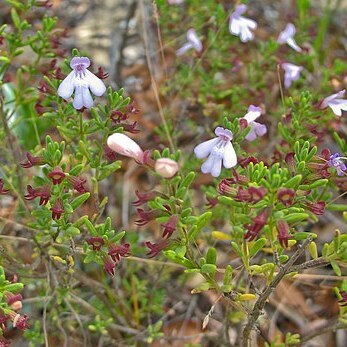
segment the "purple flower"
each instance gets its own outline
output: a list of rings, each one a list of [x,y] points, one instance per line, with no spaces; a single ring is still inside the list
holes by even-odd
[[[216,138],[206,141],[200,144],[194,148],[194,152],[197,158],[201,159],[208,157],[206,161],[201,165],[201,170],[204,174],[211,173],[212,176],[217,177],[221,174],[222,163],[225,168],[231,168],[237,164],[237,157],[235,151],[231,142],[233,135],[231,131],[222,127],[217,127],[215,130]]]
[[[347,158],[343,157],[340,156],[339,153],[334,153],[336,154],[331,155],[329,161],[328,160],[328,165],[331,167],[335,167],[337,172],[338,176],[342,176],[346,173],[343,172],[347,169],[347,167],[343,161],[344,160],[346,160]]]
[[[197,35],[196,31],[192,28],[187,31],[187,38],[188,42],[184,44],[181,48],[176,51],[176,55],[179,56],[183,55],[186,51],[192,48],[198,53],[202,53],[201,52],[203,48],[201,41]]]
[[[247,7],[244,3],[240,5],[236,6],[235,10],[230,16],[229,25],[229,29],[230,33],[236,36],[239,36],[241,41],[246,42],[254,39],[254,35],[252,31],[257,28],[257,23],[253,20],[244,17],[241,15],[247,11]]]
[[[266,134],[267,130],[266,125],[255,122],[255,119],[259,118],[261,114],[262,110],[261,107],[253,106],[255,105],[250,105],[248,109],[248,110],[247,114],[243,117],[251,127],[251,129],[247,135],[245,136],[246,140],[251,141],[255,140],[257,136],[262,136]]]
[[[166,223],[160,225],[165,228],[164,229],[162,236],[164,238],[170,238],[173,233],[176,229],[179,220],[179,216],[177,215],[172,215],[168,220]]]
[[[90,90],[95,96],[100,96],[104,94],[106,90],[106,87],[102,81],[87,69],[90,65],[90,60],[86,57],[73,57],[70,63],[70,67],[73,69],[65,79],[63,80],[58,89],[58,95],[63,98],[67,100],[75,93],[73,103],[74,109],[80,109],[83,107],[89,108],[93,106],[93,99],[90,93]]]
[[[302,66],[298,66],[290,63],[282,63],[281,66],[283,69],[285,73],[284,76],[284,87],[288,89],[291,85],[292,82],[298,80],[300,76],[300,72],[301,72],[303,68]]]
[[[347,99],[342,99],[345,93],[345,90],[341,90],[341,91],[335,94],[333,94],[327,97],[321,101],[320,106],[321,109],[327,108],[328,106],[331,108],[335,115],[340,116],[342,115],[342,110],[347,112]]]
[[[286,221],[284,220],[278,220],[276,224],[278,233],[277,237],[280,244],[283,248],[288,248],[288,240],[290,239],[289,228],[289,227]]]
[[[288,23],[284,30],[281,32],[280,33],[277,40],[278,43],[282,44],[286,43],[287,44],[296,51],[299,52],[303,51],[302,50],[301,47],[299,47],[293,37],[294,36],[296,32],[296,28],[295,27],[292,23]]]

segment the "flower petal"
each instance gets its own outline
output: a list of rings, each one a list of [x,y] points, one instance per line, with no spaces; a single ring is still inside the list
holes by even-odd
[[[298,46],[298,45],[294,39],[293,38],[289,38],[287,41],[287,44],[296,51],[299,52],[303,51],[302,50],[302,48]]]
[[[198,52],[200,52],[202,49],[202,45],[201,41],[197,35],[196,31],[193,29],[189,29],[187,32],[187,36],[188,42],[190,42],[192,46]]]
[[[237,158],[236,153],[231,142],[228,142],[225,148],[223,155],[223,164],[225,168],[230,168],[236,165],[237,163]]]
[[[74,98],[73,103],[73,107],[76,109],[81,109],[83,106],[83,96],[82,91],[83,87],[81,85],[77,85],[79,86],[76,86]]]
[[[75,72],[73,71],[71,71],[68,75],[61,83],[58,88],[57,92],[59,96],[65,99],[67,99],[71,97],[75,88]]]
[[[211,152],[214,146],[218,143],[220,139],[218,137],[204,142],[200,144],[194,148],[194,152],[197,158],[201,159],[202,158],[206,158]]]
[[[88,70],[85,70],[85,75],[86,81],[90,89],[94,95],[99,96],[103,95],[105,93],[106,89],[106,87],[102,80],[100,79]]]
[[[86,87],[82,87],[82,92],[83,106],[86,106],[84,107],[89,108],[93,106],[93,99],[88,88]]]
[[[210,154],[206,161],[202,164],[201,169],[202,173],[206,174],[211,172],[214,164],[215,156],[211,155]]]
[[[241,24],[239,20],[231,17],[229,23],[229,32],[234,35],[238,36],[240,34],[241,28]]]
[[[245,139],[248,141],[253,141],[255,140],[257,136],[254,129],[253,124],[253,122],[251,125],[252,127],[248,134],[246,135]]]
[[[266,134],[267,133],[267,129],[266,125],[258,123],[259,122],[253,122],[253,128],[257,136],[262,136]]]
[[[192,44],[188,42],[189,43],[185,43],[181,48],[176,51],[176,55],[179,56],[183,55],[186,51],[192,48],[193,48]]]

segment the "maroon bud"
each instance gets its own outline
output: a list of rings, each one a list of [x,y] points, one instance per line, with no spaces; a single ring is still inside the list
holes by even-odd
[[[338,301],[341,306],[347,306],[347,292],[345,291],[340,291],[339,294],[340,294],[342,298],[339,300]]]
[[[214,207],[218,204],[219,201],[217,197],[206,197],[206,199],[208,202],[206,205],[208,209],[210,209]]]
[[[40,115],[44,114],[47,110],[47,108],[43,106],[40,102],[37,102],[35,105],[35,109],[38,114],[39,115]]]
[[[293,200],[295,196],[295,192],[293,189],[287,188],[280,188],[278,191],[277,196],[278,200],[286,207],[288,207],[292,205],[293,204]]]
[[[104,244],[104,239],[101,237],[92,237],[88,239],[87,238],[87,243],[92,246],[93,250],[96,251],[100,251],[102,247]]]
[[[244,237],[247,241],[251,241],[255,239],[259,233],[260,231],[266,223],[269,215],[269,209],[265,208],[260,214],[255,217],[252,224],[246,226],[247,230],[248,230]]]
[[[44,185],[35,189],[30,185],[27,186],[27,188],[28,194],[23,197],[27,200],[32,200],[38,197],[40,197],[40,201],[39,203],[40,205],[44,205],[47,204],[50,198],[50,192],[51,186],[48,184]]]
[[[149,248],[149,252],[145,254],[147,255],[151,258],[157,256],[161,251],[167,247],[169,242],[165,239],[166,240],[160,241],[161,242],[155,244],[150,242],[150,241],[145,242],[145,245]]]
[[[136,108],[135,103],[133,100],[128,106],[128,112],[132,114],[138,114],[140,112],[139,109]]]
[[[109,73],[106,73],[104,72],[102,67],[98,67],[98,71],[95,75],[99,78],[101,79],[105,79],[109,77]]]
[[[164,229],[162,236],[164,238],[170,238],[175,230],[176,230],[177,224],[179,220],[179,216],[177,215],[172,215],[166,223],[160,225],[165,228]]]
[[[52,214],[52,219],[60,219],[62,214],[63,214],[64,210],[63,202],[62,199],[58,198],[54,203],[53,207],[51,208]]]
[[[123,113],[123,112],[119,110],[116,110],[111,112],[110,119],[117,125],[118,125],[122,122],[128,119],[128,115]]]
[[[13,341],[9,340],[6,339],[2,336],[0,336],[0,347],[10,347],[10,346],[12,342]]]
[[[325,208],[326,204],[324,201],[314,202],[316,203],[308,201],[305,206],[308,210],[317,215],[323,215],[324,213]]]
[[[278,220],[276,224],[277,225],[278,235],[278,240],[280,244],[283,248],[287,248],[288,246],[288,241],[290,237],[289,232],[289,227],[286,221],[282,220]]]
[[[258,161],[255,157],[251,156],[250,157],[244,158],[239,161],[240,166],[243,168],[247,168],[250,163],[257,164],[258,162]]]
[[[103,148],[104,148],[104,155],[108,161],[112,162],[116,160],[117,158],[116,152],[111,149],[106,143]]]
[[[267,189],[264,187],[260,187],[258,188],[254,187],[250,187],[248,190],[248,192],[250,196],[250,202],[255,203],[261,201],[267,193]]]
[[[138,199],[139,200],[137,200],[133,202],[132,203],[133,206],[140,206],[148,202],[149,201],[153,200],[157,195],[158,194],[154,191],[151,191],[146,193],[142,193],[137,190],[136,189],[135,193]]]
[[[295,153],[291,152],[285,156],[285,160],[288,166],[290,173],[295,173],[296,169]]]
[[[150,221],[162,215],[163,211],[158,209],[154,210],[145,211],[142,209],[137,209],[137,212],[140,218],[141,219],[136,220],[135,223],[136,224],[140,226],[142,226],[146,224]]]
[[[0,178],[0,195],[4,195],[8,193],[9,191],[8,189],[4,189],[4,184],[3,179]]]
[[[131,124],[121,123],[118,125],[122,126],[123,130],[126,132],[132,133],[135,134],[140,132],[140,130],[138,129],[136,129],[137,124],[136,120],[135,122]]]
[[[26,153],[27,161],[19,164],[24,168],[30,168],[34,166],[40,166],[45,164],[46,162],[44,157],[43,156],[39,156],[35,157],[33,156],[28,152]]]
[[[218,193],[222,195],[229,195],[234,196],[238,193],[237,192],[236,188],[232,187],[232,184],[236,183],[234,178],[225,178],[220,181],[220,182],[217,189]]]
[[[66,76],[61,72],[61,68],[59,67],[58,67],[55,72],[54,77],[59,80],[63,80]]]
[[[40,82],[40,87],[37,89],[42,93],[47,93],[49,89],[49,87],[46,81],[45,82],[44,80]]]
[[[115,271],[116,263],[115,264],[109,255],[103,257],[104,267],[105,271],[111,276],[113,276],[115,275]]]
[[[248,190],[249,189],[245,189],[242,187],[238,187],[238,189],[237,193],[235,197],[235,200],[242,202],[250,202],[251,196]]]
[[[113,261],[117,263],[118,262],[121,260],[121,257],[125,257],[129,256],[130,243],[126,243],[122,245],[111,245],[109,248],[108,255],[110,255]]]
[[[67,178],[67,180],[72,187],[78,192],[82,194],[87,192],[87,190],[85,187],[86,180],[82,178],[70,175],[68,175]]]
[[[61,183],[65,177],[65,174],[60,167],[55,167],[48,175],[48,176],[52,181],[53,185],[56,185]]]
[[[14,318],[13,319],[13,327],[15,327],[21,330],[25,330],[29,328],[28,321],[27,323],[28,318],[27,315],[25,315],[21,316],[20,314],[16,314]]]

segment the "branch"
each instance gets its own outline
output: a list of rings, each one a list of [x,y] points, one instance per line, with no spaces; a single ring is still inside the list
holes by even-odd
[[[259,297],[253,308],[252,312],[250,314],[246,325],[243,331],[242,342],[242,347],[247,347],[250,333],[252,329],[263,309],[265,305],[267,300],[277,286],[283,278],[287,273],[292,271],[292,267],[295,262],[305,250],[306,248],[312,240],[312,236],[309,236],[303,243],[302,245],[299,245],[296,251],[287,263],[283,266],[275,277],[270,284],[270,285],[265,288]]]
[[[323,257],[319,257],[321,258],[314,259],[298,265],[292,267],[291,270],[292,271],[296,271],[308,269],[314,267],[326,266],[331,263]]]

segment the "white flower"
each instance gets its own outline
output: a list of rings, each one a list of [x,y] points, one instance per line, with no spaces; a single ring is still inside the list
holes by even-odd
[[[217,177],[220,175],[221,171],[222,163],[225,168],[231,168],[237,164],[237,157],[235,151],[231,142],[233,135],[231,131],[218,126],[215,130],[216,138],[206,141],[200,144],[194,148],[194,152],[197,158],[201,159],[208,157],[206,161],[201,165],[201,171],[205,174],[210,172],[212,176]]]
[[[341,99],[344,97],[345,91],[346,90],[341,90],[341,91],[335,94],[329,96],[324,99],[323,100],[320,104],[320,108],[323,109],[328,107],[329,106],[331,108],[335,115],[340,116],[342,115],[342,110],[347,112],[347,99]]]
[[[59,96],[67,100],[75,93],[73,103],[74,109],[80,109],[83,107],[90,108],[93,104],[93,99],[90,93],[90,90],[94,95],[99,96],[103,95],[106,90],[104,83],[96,76],[87,69],[90,65],[90,60],[86,57],[73,57],[70,63],[70,66],[73,70],[68,75],[60,84],[57,92]]]
[[[111,135],[110,135],[107,140],[107,145],[114,151],[124,156],[130,157],[134,159],[140,163],[143,163],[144,156],[144,152],[136,142],[126,135],[122,133],[115,133]]]
[[[230,33],[234,35],[239,36],[242,42],[246,42],[251,40],[255,37],[251,30],[255,30],[257,27],[257,23],[253,20],[243,17],[242,14],[246,12],[247,6],[243,4],[236,6],[235,10],[230,16],[229,25],[229,29]]]
[[[168,2],[167,0],[168,4],[172,5],[173,4],[180,4],[184,2],[184,0],[168,0]]]
[[[278,37],[277,42],[281,44],[287,43],[290,47],[294,49],[295,51],[300,52],[302,51],[301,47],[299,47],[293,37],[294,36],[296,32],[296,28],[295,27],[292,23],[288,23],[284,30],[280,33]]]
[[[303,69],[303,67],[302,66],[298,66],[290,63],[282,63],[281,66],[284,70],[285,74],[284,75],[284,84],[285,88],[289,88],[290,87],[292,82],[298,80],[299,76],[300,78],[300,73]]]
[[[176,55],[179,56],[183,54],[188,50],[192,48],[195,49],[196,52],[199,53],[202,51],[203,47],[201,41],[197,35],[195,30],[191,28],[187,32],[187,38],[188,42],[184,44],[181,48],[176,51]]]
[[[260,117],[262,111],[261,107],[253,106],[255,105],[250,105],[248,109],[248,110],[247,114],[243,117],[251,127],[251,128],[250,132],[245,136],[246,140],[251,141],[255,140],[257,136],[262,136],[266,134],[267,130],[267,129],[266,125],[255,122],[256,119]]]

